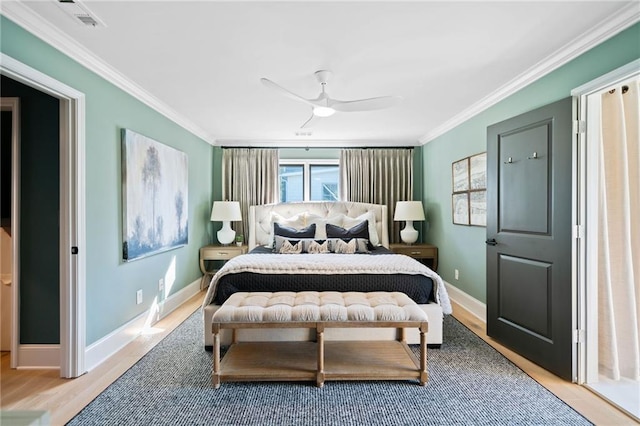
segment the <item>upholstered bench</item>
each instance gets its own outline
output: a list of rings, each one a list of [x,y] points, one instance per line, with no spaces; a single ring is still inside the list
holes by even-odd
[[[233,294],[212,316],[213,350],[213,368],[212,383],[217,389],[222,381],[238,381],[315,380],[318,387],[322,387],[325,380],[399,380],[416,379],[424,386],[427,380],[427,341],[428,319],[426,314],[416,303],[403,293],[395,292],[244,292]],[[249,328],[257,329],[276,328],[307,328],[316,330],[316,342],[238,342],[235,338],[235,330]],[[396,328],[398,332],[398,341],[324,341],[325,328],[359,328]],[[420,360],[418,360],[405,342],[404,328],[418,327],[420,335]],[[233,341],[222,361],[220,359],[220,330],[225,328],[234,330]]]

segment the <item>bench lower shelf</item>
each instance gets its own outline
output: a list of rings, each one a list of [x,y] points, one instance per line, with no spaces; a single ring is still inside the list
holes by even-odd
[[[240,342],[232,345],[220,362],[220,369],[218,377],[220,381],[316,381],[320,387],[325,380],[405,380],[416,379],[426,383],[426,375],[420,371],[420,363],[406,343],[397,341],[324,341],[324,374],[320,376],[318,370],[318,342]],[[214,373],[214,385],[217,380]]]

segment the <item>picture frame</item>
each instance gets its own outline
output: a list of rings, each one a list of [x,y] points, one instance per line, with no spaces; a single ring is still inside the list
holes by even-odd
[[[486,186],[487,182],[486,177],[486,167],[487,161],[486,152],[482,152],[459,160],[452,163],[452,222],[457,225],[476,226],[486,226]]]
[[[479,190],[486,189],[486,167],[487,159],[486,152],[469,157],[469,190]]]
[[[127,262],[184,246],[188,243],[188,158],[185,153],[128,129],[121,130],[122,155],[122,196],[123,234],[122,259]]]
[[[486,194],[486,190],[470,191],[469,194],[469,224],[472,226],[486,226],[487,209]]]
[[[469,157],[452,163],[452,183],[453,193],[458,192],[465,191],[469,190]]]
[[[452,194],[452,215],[454,224],[465,225],[470,225],[469,216],[469,192],[460,192],[462,193]]]

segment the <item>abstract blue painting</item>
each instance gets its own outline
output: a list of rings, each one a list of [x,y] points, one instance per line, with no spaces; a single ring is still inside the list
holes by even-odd
[[[130,130],[122,129],[123,241],[123,261],[130,261],[186,245],[188,241],[188,158],[185,153]]]

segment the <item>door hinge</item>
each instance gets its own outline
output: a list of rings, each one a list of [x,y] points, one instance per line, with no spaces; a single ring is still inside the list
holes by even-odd
[[[576,239],[580,239],[584,238],[584,227],[581,225],[575,225],[573,229],[573,238]]]
[[[583,120],[574,120],[573,125],[573,132],[577,134],[581,134],[586,132],[586,122]]]
[[[584,342],[584,330],[582,329],[575,329],[573,332],[573,343],[580,344]]]
[[[71,249],[71,254],[76,255],[78,254],[78,247],[76,246],[72,246]]]

